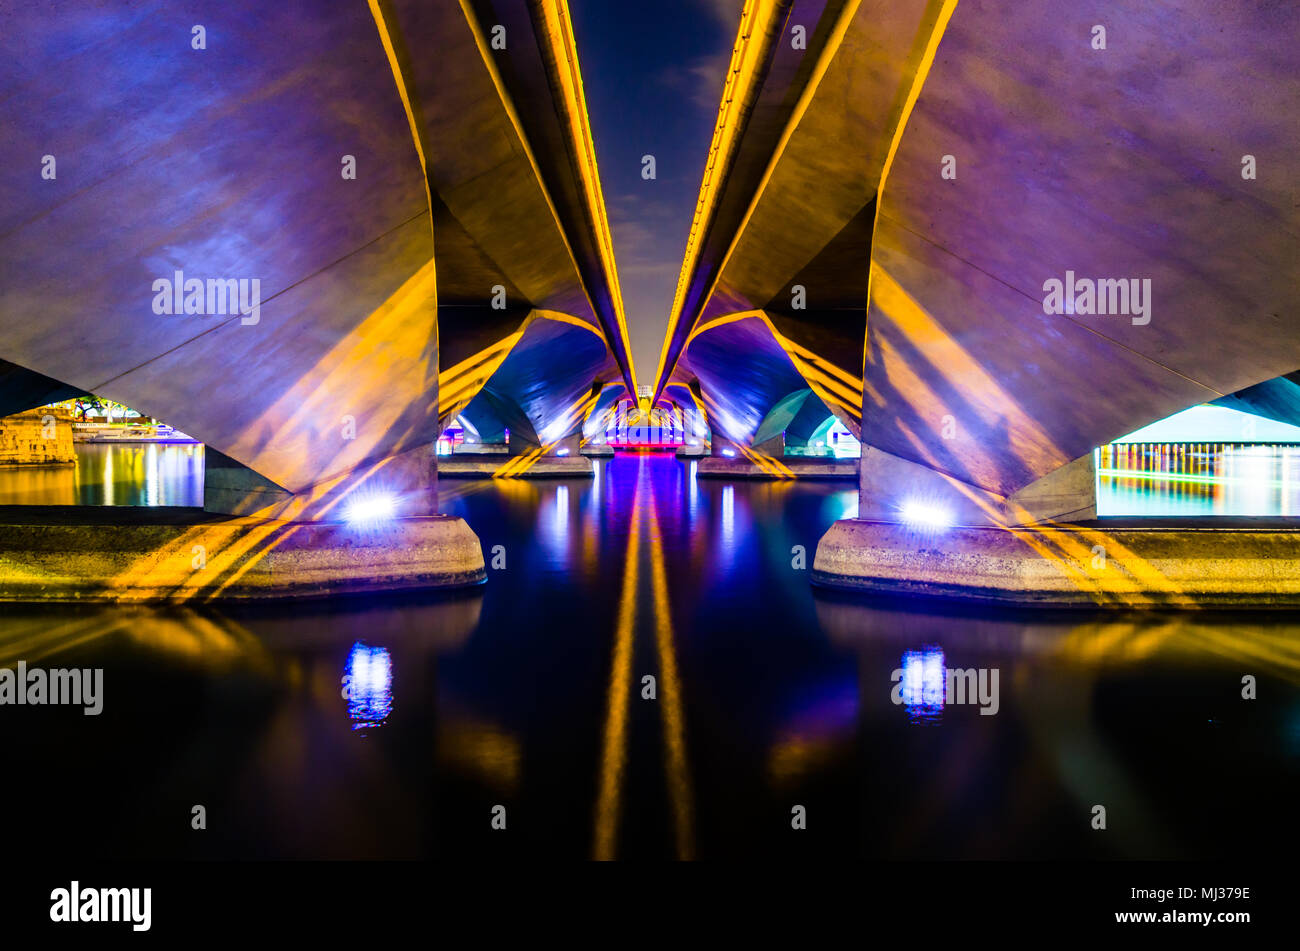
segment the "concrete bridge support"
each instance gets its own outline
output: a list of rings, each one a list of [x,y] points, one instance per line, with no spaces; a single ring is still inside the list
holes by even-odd
[[[1070,0],[835,0],[745,5],[658,370],[655,395],[678,383],[701,384],[712,427],[744,445],[775,401],[798,385],[809,386],[863,443],[861,520],[836,525],[820,546],[814,578],[826,584],[1029,602],[1084,604],[1280,603],[1294,598],[1299,536],[1282,525],[1133,527],[1096,519],[1086,489],[1092,449],[1171,414],[1294,373],[1300,362],[1294,293],[1300,284],[1300,222],[1289,184],[1300,178],[1300,155],[1292,145],[1300,15],[1293,5],[1117,0],[1096,16]],[[1285,415],[1294,395],[1277,383],[1242,398]],[[789,23],[808,24],[809,49],[798,53],[782,40]],[[1111,45],[1088,42],[1102,20]],[[1052,295],[1069,284],[1068,304]]]
[[[211,447],[204,515],[134,533],[97,513],[85,526],[64,526],[88,555],[75,585],[41,553],[54,550],[37,525],[0,528],[0,545],[19,589],[34,596],[209,597],[299,590],[284,575],[299,567],[309,593],[356,590],[371,569],[375,589],[483,580],[482,552],[465,525],[437,515],[437,441],[442,426],[492,380],[528,414],[548,446],[568,435],[589,394],[615,379],[633,382],[622,307],[572,35],[563,5],[532,0],[502,5],[476,0],[307,0],[286,6],[234,1],[211,7],[200,45],[166,4],[85,0],[50,11],[14,4],[0,14],[0,29],[19,51],[1,79],[0,214],[0,309],[0,395],[45,400],[93,392],[164,420]],[[511,37],[508,54],[493,50],[488,33],[503,19]],[[140,556],[124,566],[114,556],[113,536]],[[274,560],[276,584],[251,583]],[[90,583],[98,557],[103,583]]]

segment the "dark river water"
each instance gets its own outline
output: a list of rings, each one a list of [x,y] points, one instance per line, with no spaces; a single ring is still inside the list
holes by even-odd
[[[0,707],[7,773],[3,789],[7,849],[90,857],[463,858],[489,857],[1246,858],[1294,851],[1300,772],[1300,619],[1290,616],[999,614],[831,595],[808,583],[816,543],[831,522],[857,510],[853,484],[701,480],[669,455],[626,455],[601,464],[596,479],[441,483],[443,511],[466,518],[494,566],[484,586],[455,595],[362,598],[237,610],[0,606],[0,664],[104,668],[104,712],[88,718],[78,708]],[[944,704],[943,668],[997,671],[996,704]],[[193,806],[205,807],[207,829],[191,829]],[[1245,676],[1256,678],[1257,699],[1241,698]],[[1094,806],[1105,807],[1106,829],[1093,829]]]

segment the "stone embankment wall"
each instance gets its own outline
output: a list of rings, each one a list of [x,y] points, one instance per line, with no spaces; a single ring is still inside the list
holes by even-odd
[[[72,465],[76,460],[72,436],[72,417],[69,413],[43,408],[39,408],[0,418],[0,467],[32,465]]]

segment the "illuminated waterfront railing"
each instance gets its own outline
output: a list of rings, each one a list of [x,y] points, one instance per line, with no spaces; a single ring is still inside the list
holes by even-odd
[[[1104,516],[1300,516],[1300,444],[1144,442],[1110,444],[1096,449],[1098,514]]]

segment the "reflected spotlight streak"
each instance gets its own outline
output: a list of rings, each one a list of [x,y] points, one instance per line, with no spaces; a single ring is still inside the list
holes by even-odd
[[[343,696],[348,700],[348,716],[353,721],[352,728],[355,731],[382,726],[392,710],[392,669],[390,653],[386,649],[368,646],[358,642],[353,645],[347,661],[343,683]]]
[[[933,648],[920,651],[906,651],[902,656],[902,676],[900,686],[900,696],[909,719],[915,722],[932,722],[941,718],[945,701],[946,677],[944,653],[941,649]]]

